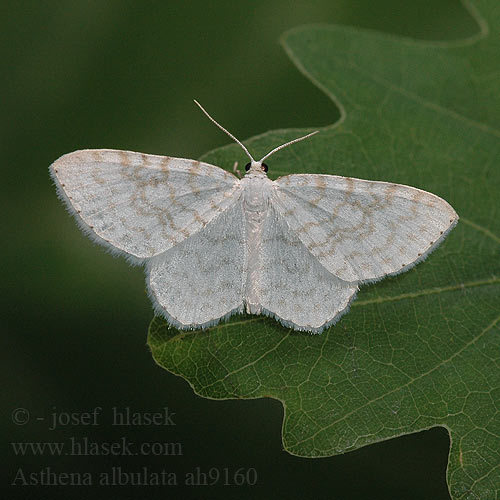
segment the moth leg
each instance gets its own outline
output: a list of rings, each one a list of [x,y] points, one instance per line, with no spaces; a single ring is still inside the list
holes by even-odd
[[[233,173],[234,173],[240,178],[242,178],[242,174],[241,170],[236,167],[238,167],[238,163],[239,162],[235,161],[232,169]]]

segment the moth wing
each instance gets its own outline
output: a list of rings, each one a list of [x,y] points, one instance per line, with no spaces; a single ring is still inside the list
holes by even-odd
[[[192,236],[163,253],[148,260],[146,266],[148,288],[157,312],[165,317],[175,327],[186,329],[212,326],[228,316],[243,309],[245,278],[245,219],[241,199],[237,198],[233,204],[215,218],[212,222]]]
[[[157,255],[178,244],[204,227],[231,204],[235,195],[240,188],[239,181],[235,176],[219,168],[199,161],[124,151],[103,149],[78,151],[62,156],[49,167],[60,196],[77,219],[83,230],[99,243],[122,252],[133,258],[142,259]]]
[[[422,259],[439,245],[458,220],[456,212],[446,201],[433,194],[405,185],[328,175],[297,174],[283,177],[275,181],[278,211],[308,250],[327,270],[339,278],[350,282],[374,280],[406,270]]]
[[[260,274],[254,285],[258,287],[257,293],[264,313],[276,317],[286,326],[290,326],[296,329],[319,333],[329,325],[334,323],[345,313],[357,290],[357,284],[346,282],[329,273],[308,250],[294,231],[290,229],[285,218],[276,209],[272,203],[263,225],[259,267]]]

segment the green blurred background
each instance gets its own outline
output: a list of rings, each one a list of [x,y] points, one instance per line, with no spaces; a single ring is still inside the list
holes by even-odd
[[[186,382],[156,367],[146,344],[147,328],[153,314],[145,290],[143,270],[111,257],[84,237],[58,200],[48,175],[48,165],[62,154],[83,148],[115,148],[190,158],[227,143],[227,138],[200,113],[191,100],[196,98],[241,140],[274,128],[321,126],[336,121],[337,108],[294,68],[279,45],[279,36],[290,27],[313,22],[346,24],[429,40],[461,38],[475,33],[478,28],[458,0],[400,0],[238,1],[3,1],[0,8],[1,97],[2,200],[4,204],[2,349],[3,411],[2,431],[5,498],[242,498],[448,499],[445,472],[449,442],[447,432],[441,428],[375,445],[341,456],[315,460],[295,458],[282,451],[280,434],[283,409],[276,400],[214,401],[197,398]],[[54,487],[10,486],[20,466],[27,473],[50,467],[53,471],[101,473],[117,465],[128,471],[176,471],[178,487]],[[157,441],[182,443],[183,456],[84,457],[66,456],[15,456],[10,441],[64,442],[72,436],[100,442],[118,440],[123,436],[136,443]],[[185,473],[195,470],[255,468],[259,477],[256,486],[181,486]],[[177,426],[115,427],[109,423],[112,406],[150,413],[168,406]],[[51,412],[90,412],[95,406],[104,408],[99,426],[69,426],[51,431],[47,428]],[[29,409],[30,422],[15,426],[10,415],[15,408]]]

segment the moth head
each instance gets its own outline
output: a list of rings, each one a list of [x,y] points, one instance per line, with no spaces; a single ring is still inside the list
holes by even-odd
[[[251,161],[245,167],[247,174],[252,174],[267,175],[268,167],[263,161],[276,152],[290,145],[303,140],[319,132],[320,131],[315,131],[308,134],[285,143],[275,148],[265,155],[261,160],[257,161],[253,158],[246,147],[240,141],[217,122],[208,113],[195,99],[194,101],[208,118],[218,127],[236,142],[245,152]]]
[[[246,164],[245,167],[246,172],[249,173],[252,171],[252,173],[263,173],[267,174],[268,170],[268,165],[264,163],[260,162],[253,161]]]

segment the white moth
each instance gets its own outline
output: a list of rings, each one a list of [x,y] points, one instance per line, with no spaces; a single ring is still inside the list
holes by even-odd
[[[84,231],[95,241],[139,264],[145,264],[148,288],[156,312],[164,316],[171,325],[183,329],[206,328],[238,312],[270,315],[288,327],[318,333],[335,322],[346,312],[360,285],[408,270],[437,247],[458,221],[458,215],[447,202],[437,196],[409,186],[330,175],[296,174],[269,180],[264,160],[284,147],[313,135],[309,134],[274,149],[256,162],[245,146],[219,124],[197,103],[210,119],[240,145],[251,160],[242,179],[216,166],[193,160],[106,149],[77,151],[63,156],[51,165],[50,170],[59,194]]]

